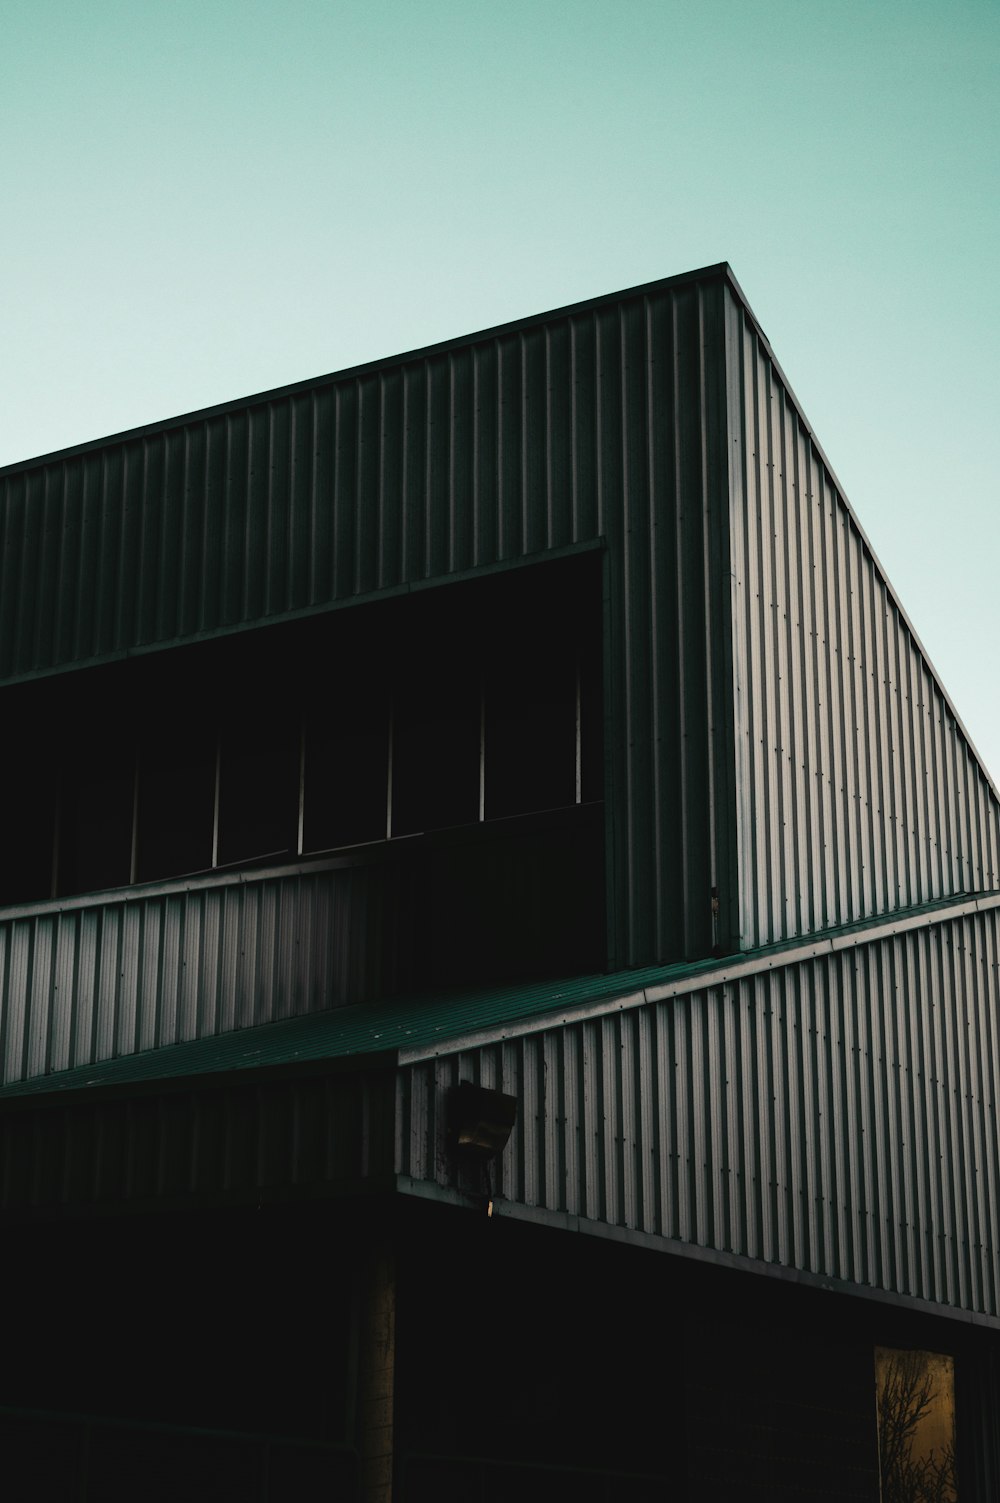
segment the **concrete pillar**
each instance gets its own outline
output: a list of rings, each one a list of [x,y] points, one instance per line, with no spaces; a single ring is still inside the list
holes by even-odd
[[[395,1261],[391,1245],[387,1239],[373,1245],[364,1271],[359,1326],[357,1419],[358,1450],[360,1458],[362,1503],[391,1503],[393,1486],[396,1283]]]

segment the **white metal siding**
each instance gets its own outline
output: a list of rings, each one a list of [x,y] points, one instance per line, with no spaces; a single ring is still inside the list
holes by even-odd
[[[713,986],[410,1065],[401,1072],[397,1171],[414,1178],[454,1183],[446,1142],[444,1105],[448,1088],[466,1078],[517,1096],[519,1118],[497,1173],[495,1192],[520,1203],[934,1302],[998,1316],[1000,1145],[998,1138],[1000,909],[993,908],[839,949]]]
[[[318,869],[307,872],[207,879],[101,898],[31,905],[0,922],[0,1063],[4,1083],[327,1008],[378,988],[377,967],[392,960],[379,954],[375,942],[363,947],[343,943],[343,935],[378,898],[366,868]]]
[[[742,947],[746,949],[962,892],[990,890],[999,886],[997,798],[764,342],[743,309],[727,297],[730,427],[733,448],[731,526],[734,669]]]

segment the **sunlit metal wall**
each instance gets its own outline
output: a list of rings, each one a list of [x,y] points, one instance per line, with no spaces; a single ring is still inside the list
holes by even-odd
[[[612,966],[705,953],[734,926],[732,716],[726,685],[728,577],[724,556],[728,477],[724,307],[728,270],[718,267],[316,383],[310,383],[0,472],[0,678],[13,678],[273,619],[402,586],[603,539],[608,549],[606,662],[610,945]],[[720,888],[713,933],[712,887]]]
[[[464,1078],[516,1095],[519,1116],[495,1179],[495,1192],[525,1205],[969,1310],[998,1315],[1000,1022],[1000,906],[965,905],[962,914],[784,964],[778,956],[749,975],[671,996],[667,987],[598,1016],[410,1064],[399,1081],[397,1169],[417,1180],[453,1184],[454,1160],[448,1150],[445,1116],[448,1088]]]
[[[190,880],[108,900],[81,898],[11,910],[0,922],[0,1058],[4,1083],[327,1008],[380,987],[379,968],[393,965],[393,945],[382,943],[381,908],[385,889],[380,868],[328,866],[304,872]]]
[[[1000,885],[1000,805],[963,732],[758,330],[734,295],[727,302],[733,468],[732,545],[734,673],[742,943],[746,948],[964,891],[993,889]]]

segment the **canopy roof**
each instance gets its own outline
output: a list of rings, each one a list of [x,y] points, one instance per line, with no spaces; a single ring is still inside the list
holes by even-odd
[[[796,964],[832,950],[854,948],[891,934],[1000,905],[1000,893],[962,895],[726,958],[458,992],[445,991],[339,1008],[128,1055],[12,1083],[0,1089],[0,1099],[93,1089],[355,1058],[369,1063],[376,1057],[402,1064],[438,1054],[449,1054],[498,1038],[514,1036],[687,993],[737,977]]]

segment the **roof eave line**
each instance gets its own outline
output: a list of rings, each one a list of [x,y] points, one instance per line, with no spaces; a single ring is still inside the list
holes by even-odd
[[[728,957],[716,967],[696,970],[662,983],[638,988],[610,998],[606,997],[563,1007],[557,1011],[503,1023],[430,1044],[397,1051],[399,1066],[408,1065],[631,1010],[652,1003],[677,999],[692,993],[770,971],[777,971],[834,953],[848,951],[908,932],[1000,908],[1000,892],[970,895],[928,911],[904,912],[873,919],[870,924],[841,933],[742,956]]]

